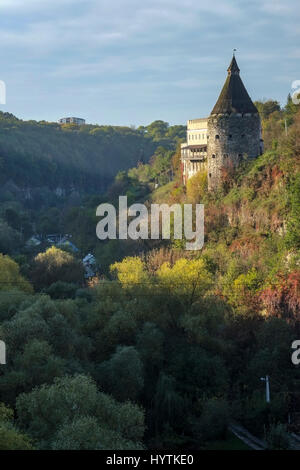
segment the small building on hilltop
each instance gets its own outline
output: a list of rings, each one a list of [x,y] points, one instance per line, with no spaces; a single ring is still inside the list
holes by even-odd
[[[228,69],[228,75],[220,95],[209,117],[201,119],[190,120],[187,124],[187,142],[181,145],[181,158],[183,183],[186,184],[188,179],[199,171],[207,171],[208,183],[208,190],[217,189],[221,181],[224,169],[238,166],[241,161],[246,158],[255,158],[263,153],[263,145],[260,116],[247,91],[240,77],[240,71],[234,55]]]
[[[74,117],[65,117],[60,119],[59,118],[59,123],[62,124],[75,124],[81,126],[81,125],[85,125],[86,123],[85,119]]]

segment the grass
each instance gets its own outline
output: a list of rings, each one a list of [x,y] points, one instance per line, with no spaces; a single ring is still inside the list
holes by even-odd
[[[167,202],[170,197],[170,193],[174,186],[174,182],[172,180],[171,182],[166,184],[166,185],[161,186],[158,188],[152,193],[151,202],[158,203]]]
[[[229,432],[227,438],[228,439],[215,441],[208,443],[205,449],[208,450],[251,450],[251,448],[244,443],[244,442],[237,438],[234,434],[230,433]]]

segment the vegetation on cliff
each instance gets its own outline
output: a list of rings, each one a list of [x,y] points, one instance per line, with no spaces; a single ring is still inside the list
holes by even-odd
[[[13,233],[17,242],[10,247],[2,239],[3,254],[0,262],[10,277],[8,286],[3,280],[0,289],[0,336],[8,346],[7,364],[0,375],[1,402],[0,415],[0,448],[3,429],[11,429],[5,448],[76,449],[204,449],[216,440],[226,440],[228,423],[234,418],[256,435],[264,437],[274,446],[276,431],[284,429],[289,415],[300,411],[300,369],[291,363],[292,341],[299,339],[300,293],[299,245],[300,241],[300,145],[300,113],[289,99],[283,110],[274,102],[259,103],[266,140],[266,153],[254,161],[245,161],[238,170],[224,171],[222,185],[216,193],[207,193],[206,174],[197,174],[184,188],[181,183],[177,131],[171,147],[158,145],[149,161],[119,172],[105,197],[89,197],[77,204],[53,205],[45,214],[37,216],[12,198],[1,202],[3,233]],[[95,208],[103,200],[115,202],[119,195],[127,195],[130,202],[205,203],[205,244],[201,252],[186,252],[178,241],[97,241],[95,235]],[[72,239],[80,250],[92,250],[100,267],[100,275],[86,283],[78,262],[83,252],[71,253],[62,248],[24,249],[24,232],[31,234],[33,222],[43,230],[56,226],[73,235]],[[270,375],[271,403],[265,403],[264,383],[259,378]],[[167,127],[160,123],[161,133]],[[10,410],[15,410],[15,421]]]

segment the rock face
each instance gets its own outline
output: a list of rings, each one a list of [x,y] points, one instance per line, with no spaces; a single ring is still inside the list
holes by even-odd
[[[218,100],[211,113],[208,119],[207,136],[207,160],[208,186],[209,190],[213,190],[217,188],[221,180],[223,170],[227,168],[235,168],[244,158],[254,158],[260,155],[263,150],[263,142],[261,138],[261,122],[257,109],[248,94],[239,74],[239,69],[234,56],[228,69],[228,75],[225,83]]]

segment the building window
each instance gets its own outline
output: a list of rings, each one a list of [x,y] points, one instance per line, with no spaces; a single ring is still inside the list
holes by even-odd
[[[224,154],[224,158],[227,158],[228,156],[228,154]]]
[[[238,157],[241,158],[244,156],[241,154],[239,154]]]
[[[216,135],[215,138],[217,140],[219,140],[219,135]]]
[[[230,133],[228,137],[231,141],[232,138],[232,135]]]
[[[211,173],[209,173],[209,177],[211,177]]]
[[[214,154],[213,153],[212,158],[216,158],[216,155]]]

